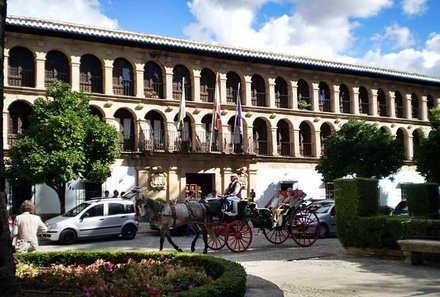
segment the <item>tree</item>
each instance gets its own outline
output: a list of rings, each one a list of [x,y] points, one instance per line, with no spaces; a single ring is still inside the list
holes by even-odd
[[[47,90],[46,98],[38,98],[33,105],[34,109],[33,113],[30,117],[29,128],[20,135],[10,151],[10,165],[9,176],[11,184],[20,185],[46,184],[55,190],[58,195],[61,213],[65,213],[65,192],[67,182],[82,178],[93,182],[102,183],[111,174],[110,166],[120,154],[119,139],[118,133],[114,127],[100,120],[90,113],[89,96],[84,93],[72,91],[68,84],[55,80],[52,87]]]
[[[422,138],[419,146],[415,148],[415,158],[417,169],[420,173],[420,174],[424,176],[428,182],[440,183],[440,153],[439,155],[440,147],[440,108],[430,109],[429,116],[429,120],[431,123],[432,129],[427,138]]]
[[[351,120],[342,126],[340,130],[326,138],[324,142],[325,148],[325,153],[321,158],[316,170],[323,175],[323,180],[326,182],[332,181],[337,178],[341,178],[347,176],[353,176],[371,178],[381,178],[386,177],[395,173],[400,169],[404,161],[404,151],[403,146],[400,141],[394,139],[392,135],[379,129],[375,126],[359,120]]]

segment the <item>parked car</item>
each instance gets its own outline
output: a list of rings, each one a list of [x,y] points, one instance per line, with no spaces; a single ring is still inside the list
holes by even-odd
[[[47,232],[41,234],[40,237],[53,241],[58,241],[62,244],[70,244],[81,238],[121,235],[124,240],[130,240],[134,238],[138,230],[139,225],[137,216],[133,202],[129,200],[121,198],[101,198],[87,201],[86,201],[63,214],[47,220],[45,223],[48,228]]]
[[[311,203],[308,207],[314,210],[319,219],[320,223],[320,238],[323,238],[336,235],[337,233],[336,224],[336,220],[335,201],[331,199],[325,199],[327,200],[322,200],[318,202]]]
[[[407,216],[408,214],[408,207],[406,201],[407,200],[402,200],[404,201],[400,201],[395,208],[391,213],[390,215],[395,216]]]

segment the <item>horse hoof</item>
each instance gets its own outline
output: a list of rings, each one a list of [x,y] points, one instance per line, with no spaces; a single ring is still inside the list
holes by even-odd
[[[177,251],[179,252],[183,252],[183,250],[179,248]]]
[[[205,250],[207,249],[203,250],[203,254],[207,254],[207,250]]]

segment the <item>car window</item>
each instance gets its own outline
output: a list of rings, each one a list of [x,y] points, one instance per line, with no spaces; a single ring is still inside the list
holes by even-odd
[[[126,205],[125,206],[125,212],[127,213],[131,213],[135,212],[134,207],[134,205],[132,204],[128,204]]]
[[[86,217],[90,217],[103,216],[103,204],[100,204],[96,205],[87,210],[84,215]]]
[[[91,205],[88,203],[82,203],[77,206],[66,212],[66,213],[62,215],[68,217],[73,217],[77,215],[83,211],[85,209]]]
[[[121,214],[125,213],[124,209],[124,205],[120,203],[109,203],[108,208],[108,215],[114,215]]]
[[[314,210],[316,214],[317,213],[327,213],[330,208],[331,208],[333,204],[331,203],[319,203],[312,205],[310,208]]]

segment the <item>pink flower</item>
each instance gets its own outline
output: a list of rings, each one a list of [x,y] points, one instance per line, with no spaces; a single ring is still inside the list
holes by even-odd
[[[160,290],[157,288],[153,287],[148,290],[148,294],[151,296],[158,296],[160,294]]]

